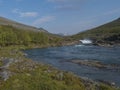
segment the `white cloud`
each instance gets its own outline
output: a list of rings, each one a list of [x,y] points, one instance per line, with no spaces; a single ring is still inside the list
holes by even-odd
[[[54,20],[56,18],[53,16],[45,16],[43,17],[38,19],[33,22],[33,25],[39,25],[43,23],[49,22]]]
[[[55,4],[55,7],[53,7],[57,10],[63,11],[67,11],[68,9],[68,11],[72,10],[72,11],[76,10],[80,10],[81,8],[81,7],[86,0],[47,0],[47,1]]]
[[[36,12],[22,12],[21,14],[20,12],[20,17],[34,17],[38,16],[38,13]]]
[[[73,10],[76,11],[74,10],[79,10],[79,7],[78,6],[70,5],[57,5],[59,6],[55,6],[55,9],[64,11],[68,11],[69,9],[69,11]]]
[[[19,14],[20,17],[37,17],[38,15],[38,13],[36,12],[22,12],[18,9],[15,9],[11,12],[18,14]]]

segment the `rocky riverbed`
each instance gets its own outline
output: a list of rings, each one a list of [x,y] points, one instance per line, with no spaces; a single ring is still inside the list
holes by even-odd
[[[0,62],[1,60],[2,64],[0,68],[0,75],[1,79],[5,81],[11,76],[11,71],[10,73],[9,66],[13,63],[18,61],[18,60],[11,58],[9,58],[1,57]]]
[[[120,66],[116,64],[105,64],[99,61],[93,60],[71,60],[71,62],[77,64],[86,66],[90,67],[99,68],[97,69],[102,69],[115,70],[120,71]]]
[[[30,70],[34,70],[32,69],[36,68],[36,63],[31,61],[26,61],[21,58],[16,58],[18,59],[13,58],[1,57],[0,60],[2,63],[2,65],[0,67],[0,78],[5,81],[8,79],[10,79],[8,78],[14,74],[16,73],[14,71],[13,73],[10,69],[10,68],[12,65],[16,65],[16,68],[17,70],[18,68],[23,69],[28,68]],[[17,65],[19,63],[21,63],[21,65]]]

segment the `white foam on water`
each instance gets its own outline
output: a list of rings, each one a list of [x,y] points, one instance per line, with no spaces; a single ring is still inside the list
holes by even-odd
[[[92,40],[86,39],[82,40],[79,40],[83,43],[81,44],[92,44]]]
[[[75,47],[83,47],[85,45],[80,44],[79,45],[75,45]]]

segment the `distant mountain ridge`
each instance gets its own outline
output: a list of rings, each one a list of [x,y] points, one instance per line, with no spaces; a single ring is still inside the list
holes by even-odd
[[[31,26],[20,23],[17,22],[3,17],[0,17],[0,25],[8,25],[12,26],[16,28],[27,30],[37,31],[46,32],[48,32],[46,30],[42,28],[38,28]]]
[[[46,38],[47,36],[48,41],[46,42],[51,43],[49,42],[59,43],[59,45],[65,44],[63,45],[65,45],[72,42],[73,44],[75,40],[75,43],[78,43],[80,39],[90,39],[96,44],[105,44],[105,43],[113,45],[114,44],[118,44],[116,43],[120,44],[120,18],[117,19],[113,21],[108,23],[92,29],[78,33],[78,34],[70,36],[63,36],[56,34],[54,34],[50,33],[42,28],[38,28],[31,26],[22,24],[15,21],[10,20],[2,17],[0,17],[0,26],[1,26],[0,28],[1,32],[6,32],[4,31],[7,30],[7,33],[11,31],[15,34],[15,32],[21,32],[21,34],[25,33],[26,32],[26,35],[28,35],[30,39],[31,38],[30,42],[28,39],[28,42],[33,43],[33,42],[38,43],[40,42],[38,42],[42,36],[40,38],[39,36],[36,32],[43,32],[43,34]],[[34,34],[32,38],[31,33],[35,33]],[[9,41],[7,40],[8,36],[6,36],[6,41]],[[4,33],[3,34],[1,33],[3,35],[2,38],[4,38]],[[26,37],[27,39],[29,38],[27,37]],[[9,30],[12,29],[14,30]],[[37,39],[39,40],[34,40]],[[26,30],[24,31],[22,30]],[[3,43],[2,41],[1,43]],[[16,42],[15,44],[17,44]]]
[[[72,39],[75,40],[85,39],[86,38],[94,40],[95,43],[105,43],[114,44],[119,43],[120,45],[120,18],[119,18],[115,20],[100,26],[86,31],[81,32],[75,35],[71,36]]]

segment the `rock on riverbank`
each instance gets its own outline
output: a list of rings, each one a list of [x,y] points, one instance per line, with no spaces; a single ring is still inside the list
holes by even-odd
[[[120,66],[115,64],[105,64],[99,61],[93,60],[71,60],[71,62],[76,64],[83,65],[91,67],[96,67],[94,68],[102,69],[115,70],[120,71]]]

